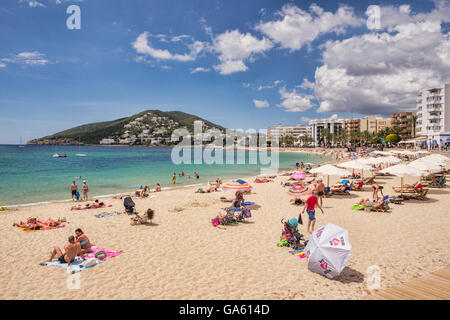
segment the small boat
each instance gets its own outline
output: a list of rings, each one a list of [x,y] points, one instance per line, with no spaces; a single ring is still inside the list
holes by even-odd
[[[76,156],[79,157],[86,157],[86,154],[82,153],[77,153]],[[78,151],[80,151],[80,139],[79,137],[78,146]]]
[[[67,158],[68,157],[65,153],[65,155],[58,154],[54,154],[53,157],[56,158]]]
[[[78,153],[75,155],[78,157],[86,157],[86,154]]]

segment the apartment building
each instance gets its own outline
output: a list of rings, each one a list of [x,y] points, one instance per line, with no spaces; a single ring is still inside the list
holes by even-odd
[[[412,121],[412,117],[417,115],[416,114],[415,112],[405,112],[401,113],[397,113],[391,114],[391,121],[392,127],[398,126],[402,129],[400,133],[403,139],[408,138],[415,136],[413,123]]]
[[[443,84],[438,86],[433,87],[422,90],[418,93],[416,109],[417,113],[417,120],[416,131],[418,135],[426,137],[426,141],[428,149],[448,147],[450,143],[450,84]]]
[[[311,127],[311,137],[314,139],[315,145],[319,145],[323,141],[322,132],[323,129],[329,129],[331,134],[339,135],[345,128],[345,119],[329,118],[331,119],[322,119],[310,120],[309,123]]]
[[[311,127],[309,126],[304,125],[288,126],[276,125],[278,126],[272,126],[268,127],[267,132],[267,139],[271,141],[271,137],[277,133],[280,138],[284,136],[292,136],[295,138],[297,138],[301,136],[311,136]]]
[[[362,119],[358,119],[344,120],[344,128],[347,133],[354,132],[362,132],[367,131],[372,134],[377,133],[382,130],[384,130],[389,127],[391,127],[391,119],[381,119],[374,116],[369,116]]]

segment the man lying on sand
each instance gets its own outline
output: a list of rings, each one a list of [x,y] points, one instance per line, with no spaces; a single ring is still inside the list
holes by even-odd
[[[74,260],[77,255],[80,255],[84,260],[84,255],[83,255],[81,250],[81,246],[79,242],[76,242],[75,237],[71,235],[68,239],[69,243],[64,246],[64,248],[65,252],[63,253],[61,249],[58,247],[54,247],[50,254],[51,254],[49,260],[46,262],[50,262],[53,261],[55,256],[57,256],[57,260],[61,263],[67,263],[69,267],[70,267]],[[41,265],[45,265],[45,263],[41,263]]]
[[[105,203],[103,202],[99,202],[99,200],[95,200],[92,204],[87,203],[84,207],[80,205],[75,206],[71,207],[71,210],[76,210],[93,209],[100,208],[105,206]]]

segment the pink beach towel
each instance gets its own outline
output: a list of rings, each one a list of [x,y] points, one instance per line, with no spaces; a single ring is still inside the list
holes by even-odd
[[[123,252],[122,250],[118,251],[114,251],[103,248],[100,248],[96,246],[91,246],[92,252],[86,255],[85,258],[91,258],[95,257],[95,254],[100,251],[104,251],[105,252],[107,257],[100,261],[106,261],[104,260],[109,259],[117,256]]]

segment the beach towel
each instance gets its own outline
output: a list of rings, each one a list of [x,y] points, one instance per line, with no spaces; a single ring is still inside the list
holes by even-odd
[[[279,242],[277,244],[278,247],[283,247],[288,245],[288,241],[285,239],[284,239]]]
[[[98,218],[109,217],[117,215],[119,215],[122,213],[118,212],[113,212],[109,213],[95,214],[94,216]]]
[[[61,224],[61,225],[53,227],[49,226],[41,228],[42,229],[34,230],[26,230],[25,228],[19,227],[19,229],[25,232],[32,232],[46,230],[50,230],[54,229],[63,228],[65,227],[65,224]]]
[[[351,208],[353,210],[362,210],[366,207],[365,206],[361,204],[362,205],[352,205]]]
[[[238,182],[240,184],[246,184],[246,182],[240,179],[236,180],[236,182]]]
[[[96,259],[95,264],[89,266],[85,266],[83,263],[83,259],[80,257],[75,257],[74,261],[69,268],[67,263],[62,263],[58,260],[55,260],[51,262],[42,263],[43,266],[56,266],[61,267],[67,270],[71,271],[72,274],[77,273],[95,266],[101,262],[100,260]]]
[[[306,258],[306,256],[304,252],[304,249],[299,249],[297,250],[289,251],[290,254],[297,256],[301,259]]]
[[[108,259],[113,258],[119,255],[123,252],[122,250],[118,251],[114,251],[103,248],[100,248],[96,246],[93,246],[91,247],[92,251],[91,253],[85,255],[85,259],[94,258],[95,258],[95,254],[100,251],[102,251],[106,253],[106,258],[99,261],[104,261]]]

